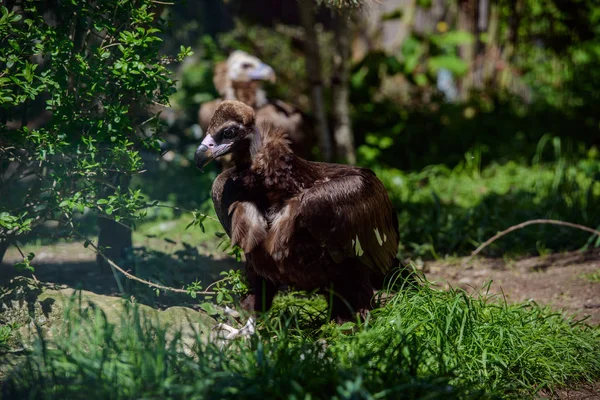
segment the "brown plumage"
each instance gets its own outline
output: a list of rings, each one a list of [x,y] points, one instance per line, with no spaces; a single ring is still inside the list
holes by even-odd
[[[350,320],[354,311],[364,315],[371,307],[370,303],[374,287],[380,286],[386,273],[399,264],[395,256],[399,240],[397,218],[384,187],[374,173],[368,169],[342,165],[306,161],[292,153],[287,135],[280,129],[268,124],[256,125],[254,110],[238,101],[223,101],[216,111],[209,125],[206,137],[196,151],[196,165],[201,168],[213,159],[231,153],[235,166],[221,173],[213,183],[212,196],[217,215],[232,242],[242,248],[246,256],[246,270],[251,294],[241,302],[246,309],[258,311],[264,304],[268,310],[279,285],[288,285],[299,290],[315,290],[328,294],[333,289],[332,316],[339,321]]]
[[[288,134],[293,151],[300,156],[306,158],[311,158],[311,150],[315,142],[315,136],[310,128],[310,124],[304,114],[291,105],[279,100],[269,100],[261,86],[264,81],[275,81],[275,74],[272,68],[265,64],[261,60],[242,51],[235,51],[229,57],[227,61],[216,64],[214,73],[213,82],[221,98],[201,104],[198,114],[200,127],[206,132],[212,116],[223,100],[238,100],[255,109],[257,124],[268,123],[280,128]]]

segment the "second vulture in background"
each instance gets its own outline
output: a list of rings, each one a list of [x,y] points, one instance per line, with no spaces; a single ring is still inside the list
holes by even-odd
[[[222,98],[207,102],[202,104],[198,112],[199,124],[203,131],[207,131],[210,121],[214,113],[223,100],[238,100],[255,109],[257,123],[270,123],[286,132],[291,142],[291,148],[295,153],[304,158],[310,159],[312,146],[316,143],[314,134],[306,116],[297,109],[291,105],[279,100],[268,100],[262,86],[263,82],[268,81],[275,82],[276,77],[273,69],[259,59],[245,52],[238,50],[232,53],[225,62],[218,63],[215,67],[213,82]]]
[[[364,316],[370,308],[374,288],[381,288],[385,275],[400,264],[396,257],[399,239],[397,217],[382,183],[371,170],[346,165],[311,162],[296,156],[292,151],[285,133],[272,125],[264,124],[257,125],[253,109],[238,101],[222,101],[208,126],[207,134],[196,152],[195,161],[200,169],[214,159],[230,153],[235,166],[221,173],[213,183],[212,196],[217,215],[233,244],[240,246],[246,255],[246,271],[250,293],[242,302],[242,306],[251,312],[269,308],[280,285],[288,285],[298,290],[317,291],[331,298],[332,317],[339,322],[353,320],[355,311]]]

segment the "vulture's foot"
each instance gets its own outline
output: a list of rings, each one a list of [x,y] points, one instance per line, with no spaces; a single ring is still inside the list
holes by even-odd
[[[237,329],[223,323],[216,325],[212,330],[217,332],[217,338],[227,340],[232,340],[239,337],[247,338],[255,334],[255,321],[253,317],[250,317],[245,325],[241,329]]]

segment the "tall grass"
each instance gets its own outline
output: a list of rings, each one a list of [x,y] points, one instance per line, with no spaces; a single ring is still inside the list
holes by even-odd
[[[481,169],[481,152],[476,149],[466,154],[464,162],[451,169],[443,165],[428,166],[419,172],[407,173],[389,169],[378,169],[377,173],[384,182],[399,216],[402,251],[403,255],[436,257],[446,254],[468,254],[480,244],[499,231],[530,219],[547,218],[582,224],[594,228],[600,228],[600,162],[597,153],[590,151],[588,156],[575,160],[564,155],[560,139],[546,136],[540,142],[530,165],[512,162],[502,164],[492,163]],[[496,256],[508,254],[533,254],[549,250],[556,251],[577,249],[587,245],[599,246],[600,239],[572,229],[553,226],[533,226],[505,237],[486,249],[487,255]]]
[[[90,308],[77,308],[67,311],[61,333],[38,341],[22,364],[11,372],[2,389],[4,398],[87,399],[167,398],[172,399],[371,399],[396,398],[459,399],[529,396],[542,389],[600,379],[600,330],[589,327],[531,303],[510,306],[497,298],[482,296],[473,299],[461,290],[441,291],[425,283],[423,287],[398,294],[372,313],[371,318],[351,333],[330,323],[322,327],[320,337],[304,334],[294,311],[276,325],[263,319],[257,336],[248,341],[237,340],[223,348],[207,340],[203,332],[177,334],[141,316],[134,305],[124,314],[122,322],[116,326],[109,323],[100,311]],[[317,315],[323,302],[309,305]],[[285,308],[287,300],[284,296],[278,300],[279,309]]]

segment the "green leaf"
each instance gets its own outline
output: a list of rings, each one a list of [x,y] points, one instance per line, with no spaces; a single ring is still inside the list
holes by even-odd
[[[417,85],[421,87],[425,87],[429,82],[426,75],[421,73],[417,73],[419,74],[415,74],[414,78]]]
[[[395,9],[395,10],[385,13],[381,16],[381,20],[384,21],[399,19],[403,17],[404,13],[402,9],[400,8]]]
[[[214,305],[215,304],[213,304],[209,302],[204,302],[200,304],[200,308],[202,308],[206,313],[210,315],[214,315],[218,313],[218,311]]]
[[[464,44],[471,44],[474,42],[474,38],[472,34],[466,31],[450,31],[446,33],[438,35],[432,35],[430,39],[434,43],[439,46],[456,46]]]
[[[344,330],[350,330],[355,328],[356,327],[356,323],[348,321],[348,322],[343,323],[339,328],[339,329]]]
[[[428,67],[431,73],[435,74],[438,70],[443,68],[447,69],[457,76],[461,76],[465,75],[468,70],[468,66],[466,62],[457,56],[447,55],[432,57],[428,59]]]

